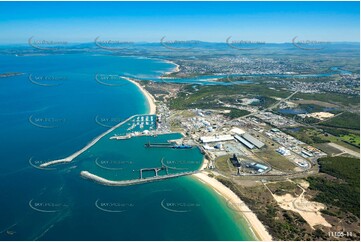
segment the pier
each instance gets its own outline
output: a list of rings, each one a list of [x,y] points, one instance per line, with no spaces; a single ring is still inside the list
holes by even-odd
[[[133,137],[129,134],[125,135],[115,135],[109,138],[110,139],[120,140],[124,140],[132,138]]]
[[[133,118],[141,116],[142,115],[134,115],[116,125],[108,130],[97,137],[84,147],[80,150],[65,158],[61,159],[55,160],[41,164],[40,167],[46,167],[57,164],[66,163],[70,162],[77,157],[87,150],[95,144],[102,138],[116,129]]]
[[[87,171],[81,171],[80,176],[86,179],[89,179],[104,185],[113,186],[127,186],[139,184],[146,183],[163,180],[173,178],[189,175],[195,174],[199,172],[198,169],[197,171],[185,172],[174,174],[170,174],[162,176],[156,176],[149,178],[138,179],[119,181],[109,180],[93,174]]]
[[[151,142],[145,144],[146,149],[147,148],[172,148],[176,145],[173,143],[149,143]]]
[[[182,144],[178,145],[178,144],[173,142],[169,143],[151,143],[149,142],[145,144],[146,149],[147,148],[165,148],[182,149],[192,149],[193,147],[194,146]]]

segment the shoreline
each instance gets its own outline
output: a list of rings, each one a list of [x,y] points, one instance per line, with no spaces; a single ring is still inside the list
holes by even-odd
[[[236,194],[227,187],[215,179],[208,177],[208,175],[203,172],[209,161],[204,157],[203,163],[200,169],[200,172],[191,175],[206,185],[210,187],[227,201],[231,201],[235,204],[242,204],[241,211],[233,211],[238,214],[245,219],[251,231],[254,235],[256,239],[263,241],[272,241],[272,236],[268,232],[264,226],[257,217],[244,203]],[[150,112],[155,111],[155,100],[153,96],[142,86],[134,80],[130,78],[125,78],[137,86],[148,100],[148,104],[150,108]],[[171,61],[167,60],[165,62],[173,64],[176,66],[173,71],[164,73],[169,74],[179,72],[179,65]]]
[[[137,86],[140,91],[141,91],[143,95],[146,99],[147,100],[147,104],[149,108],[148,112],[145,114],[147,114],[151,115],[156,114],[156,110],[155,99],[142,85],[133,79],[132,79],[128,77],[123,77],[123,78]]]
[[[164,62],[175,65],[175,66],[172,71],[165,72],[163,75],[168,75],[179,72],[180,70],[180,65],[175,63],[175,62],[168,60],[163,60]]]
[[[53,165],[64,163],[68,163],[73,161],[73,159],[80,155],[94,145],[102,138],[119,127],[130,119],[138,115],[134,115],[119,123],[113,127],[109,129],[95,138],[89,143],[81,149],[77,151],[69,156],[61,159],[54,160],[41,164],[40,167],[43,168]],[[137,86],[138,88],[146,99],[149,108],[147,111],[144,115],[151,115],[156,114],[156,109],[155,100],[153,96],[143,87],[140,84],[133,80],[129,78],[124,78],[127,80]]]
[[[222,196],[228,202],[232,202],[233,206],[242,208],[238,211],[233,211],[243,217],[246,221],[248,223],[249,227],[257,239],[261,241],[272,241],[272,236],[268,232],[264,226],[254,213],[248,207],[236,194],[227,187],[217,180],[208,176],[205,172],[202,172],[191,175],[201,182],[210,187],[216,192]]]
[[[272,239],[262,223],[258,219],[254,213],[244,204],[240,198],[227,187],[215,179],[210,177],[203,171],[209,161],[205,157],[202,166],[198,173],[191,174],[195,178],[205,185],[211,188],[222,197],[229,202],[232,201],[233,206],[238,206],[236,204],[242,204],[242,211],[233,211],[245,219],[256,239],[264,241],[271,241]],[[68,163],[94,145],[102,138],[132,118],[138,115],[134,115],[123,121],[101,134],[80,150],[65,158],[51,161],[40,165],[40,167],[45,167],[61,163]],[[145,114],[150,114],[148,115],[156,114],[156,108],[155,99],[140,83],[133,79],[126,77],[124,78],[138,87],[138,88],[146,99],[148,107],[149,108]],[[122,186],[124,182],[114,181],[108,180],[83,170],[80,175],[84,178],[89,179],[101,184],[111,186]],[[169,74],[179,72],[179,65],[169,60],[162,60],[168,63],[174,64],[175,68],[170,72],[165,72],[165,74]],[[138,184],[148,181],[139,181],[135,183]],[[186,175],[191,175],[189,174],[183,174]]]

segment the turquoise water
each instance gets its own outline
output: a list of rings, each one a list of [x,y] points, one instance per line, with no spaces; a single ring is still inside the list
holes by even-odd
[[[191,177],[183,177],[128,187],[108,187],[80,178],[79,172],[85,169],[112,178],[136,177],[137,172],[131,172],[146,164],[151,166],[159,164],[159,160],[164,157],[167,162],[180,168],[195,169],[202,157],[197,149],[185,151],[167,150],[158,151],[145,149],[143,144],[153,138],[142,137],[120,141],[105,139],[71,163],[55,166],[55,169],[44,170],[35,168],[41,162],[65,157],[80,149],[111,126],[135,114],[146,114],[148,110],[145,99],[136,86],[111,78],[115,75],[159,76],[162,72],[171,70],[173,66],[165,62],[130,57],[96,56],[88,55],[29,56],[18,57],[12,56],[0,56],[0,72],[22,72],[24,75],[0,79],[0,140],[1,144],[0,155],[1,164],[0,179],[0,187],[2,194],[0,201],[0,240],[245,240],[254,239],[244,220],[227,207],[226,201],[212,190]],[[154,138],[159,141],[177,138],[177,133]],[[101,79],[105,85],[97,81],[97,74],[103,75]],[[107,168],[101,168],[97,164]]]
[[[77,169],[89,171],[93,174],[112,180],[131,180],[140,178],[140,169],[147,168],[158,168],[164,166],[168,167],[168,174],[195,171],[201,167],[203,160],[203,156],[197,146],[190,149],[156,148],[148,148],[144,146],[147,144],[164,143],[168,143],[183,137],[180,133],[160,134],[155,137],[152,135],[131,137],[123,140],[109,139],[115,135],[122,135],[132,132],[142,132],[145,130],[155,130],[155,125],[151,125],[150,121],[146,122],[144,117],[152,117],[148,115],[142,116],[135,116],[116,129],[106,135],[93,146],[76,158],[77,165]],[[143,172],[143,178],[155,176],[154,171]],[[167,175],[166,170],[164,169],[157,174],[162,175]],[[155,124],[156,116],[152,115]],[[141,117],[145,121],[140,121]]]

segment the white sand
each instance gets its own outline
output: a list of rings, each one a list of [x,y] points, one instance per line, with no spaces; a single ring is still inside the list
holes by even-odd
[[[298,187],[302,189],[302,193],[298,197],[294,197],[294,196],[288,193],[284,195],[280,196],[272,193],[272,192],[265,183],[265,186],[282,209],[289,210],[300,214],[303,219],[309,224],[312,229],[317,225],[322,225],[326,227],[333,227],[326,220],[322,215],[320,211],[326,208],[324,204],[312,201],[307,200],[304,195],[306,191],[304,186],[308,187],[310,185],[306,181],[302,182],[303,186],[298,185]]]
[[[148,114],[156,114],[156,109],[155,100],[153,96],[142,86],[137,82],[134,80],[130,78],[125,77],[123,78],[131,82],[137,86],[145,97],[146,97],[149,107],[149,111]]]
[[[293,211],[301,215],[306,222],[313,228],[317,225],[322,225],[326,227],[332,227],[332,225],[328,223],[322,215],[320,211],[326,207],[321,203],[309,201],[302,195],[298,197],[295,197],[288,193],[281,196],[273,195],[275,199],[281,208],[288,210]]]
[[[238,196],[234,193],[227,187],[217,180],[208,176],[207,174],[203,173],[192,174],[202,182],[205,183],[214,189],[218,193],[224,197],[230,203],[237,209],[239,214],[243,216],[249,224],[252,230],[259,240],[266,241],[271,241],[272,239],[271,235],[268,232],[264,226],[257,217]]]
[[[166,75],[179,72],[180,70],[180,66],[172,61],[168,60],[161,60],[167,63],[169,63],[175,65],[174,69],[171,71],[163,73]]]

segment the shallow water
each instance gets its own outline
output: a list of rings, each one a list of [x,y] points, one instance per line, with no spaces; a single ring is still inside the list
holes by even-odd
[[[78,173],[85,168],[112,177],[136,177],[136,172],[111,172],[95,165],[95,158],[99,156],[104,160],[120,160],[124,163],[114,163],[109,165],[128,165],[123,161],[132,160],[135,170],[147,162],[158,165],[161,158],[166,157],[166,161],[175,161],[180,168],[182,160],[200,161],[202,157],[196,149],[188,151],[165,150],[161,151],[146,150],[143,145],[149,138],[143,137],[111,143],[109,139],[80,156],[73,162],[56,166],[49,170],[37,169],[38,165],[45,161],[66,157],[78,150],[110,127],[132,115],[148,113],[146,100],[135,85],[103,85],[96,81],[95,76],[100,73],[106,75],[122,75],[157,76],[161,72],[172,70],[173,65],[157,61],[126,57],[81,55],[61,55],[57,56],[0,56],[0,72],[22,72],[24,75],[0,79],[0,140],[1,144],[0,155],[1,164],[0,179],[0,187],[2,194],[0,201],[0,240],[7,240],[248,240],[254,238],[244,220],[228,207],[226,201],[212,190],[192,177],[183,177],[128,187],[107,187],[81,178]],[[111,84],[118,83],[116,79],[103,79]],[[173,134],[156,139],[174,139]],[[200,164],[195,163],[193,169]],[[100,163],[106,166],[110,163]]]

